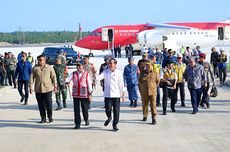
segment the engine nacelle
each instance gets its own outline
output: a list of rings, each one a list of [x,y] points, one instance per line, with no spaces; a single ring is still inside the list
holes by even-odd
[[[140,32],[138,35],[138,40],[140,44],[141,45],[145,44],[148,48],[153,48],[158,47],[156,48],[162,49],[163,47],[163,41],[168,39],[162,35],[162,33],[156,30],[148,30],[146,31]]]

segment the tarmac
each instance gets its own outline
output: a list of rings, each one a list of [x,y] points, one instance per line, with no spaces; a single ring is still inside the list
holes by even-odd
[[[168,113],[166,116],[162,115],[162,107],[158,107],[157,125],[151,125],[151,117],[150,112],[146,123],[142,121],[142,112],[140,98],[137,108],[129,108],[128,97],[121,105],[120,121],[118,125],[119,131],[113,132],[111,123],[106,127],[103,126],[106,119],[104,108],[104,101],[101,89],[98,84],[93,94],[92,108],[89,110],[90,122],[90,126],[84,126],[84,121],[82,120],[81,130],[74,130],[73,111],[73,103],[69,95],[67,100],[68,107],[59,111],[53,111],[54,123],[37,124],[40,119],[38,108],[34,94],[29,97],[29,105],[22,105],[17,89],[8,86],[0,89],[0,148],[2,152],[74,152],[78,151],[91,152],[102,152],[106,151],[115,152],[126,152],[130,151],[135,152],[189,152],[227,152],[230,148],[230,88],[226,86],[218,88],[219,95],[215,98],[211,98],[210,105],[210,109],[199,109],[199,112],[195,115],[190,114],[192,111],[190,100],[190,96],[186,88],[186,107],[181,107],[179,100],[176,106],[177,113],[172,113],[168,103]],[[53,109],[56,108],[55,100],[53,100]],[[99,66],[103,60],[96,60]]]

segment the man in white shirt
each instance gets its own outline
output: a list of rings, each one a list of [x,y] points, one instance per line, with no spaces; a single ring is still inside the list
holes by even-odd
[[[113,131],[118,131],[117,125],[119,121],[120,105],[120,99],[121,97],[123,102],[124,100],[124,84],[123,79],[122,72],[116,69],[117,61],[116,59],[112,58],[109,61],[109,69],[104,70],[100,75],[99,74],[98,80],[103,80],[104,78],[104,88],[105,106],[106,110],[105,111],[108,118],[105,122],[103,126],[107,126],[112,119],[111,115],[112,109],[113,106],[113,113],[114,117],[113,124]]]

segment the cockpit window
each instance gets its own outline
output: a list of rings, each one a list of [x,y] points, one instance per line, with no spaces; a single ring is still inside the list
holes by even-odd
[[[90,36],[101,36],[101,32],[91,32]]]

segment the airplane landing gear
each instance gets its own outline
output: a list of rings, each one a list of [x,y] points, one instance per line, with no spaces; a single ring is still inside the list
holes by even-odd
[[[93,53],[89,53],[89,57],[94,57]]]

